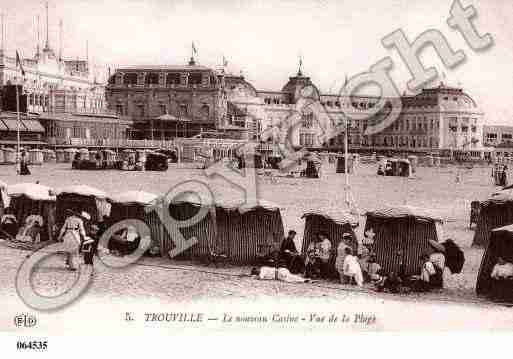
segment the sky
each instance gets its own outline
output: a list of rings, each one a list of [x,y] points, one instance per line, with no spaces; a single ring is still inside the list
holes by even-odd
[[[56,52],[59,48],[59,20],[63,20],[63,53],[66,58],[85,58],[87,41],[89,58],[104,69],[121,65],[162,64],[185,64],[191,55],[191,42],[198,49],[196,59],[200,64],[213,67],[221,65],[223,56],[228,60],[228,71],[237,74],[241,73],[259,90],[281,90],[288,78],[296,73],[300,55],[303,60],[303,72],[325,93],[339,91],[346,76],[351,77],[368,70],[375,63],[388,55],[395,64],[390,76],[402,93],[411,75],[397,52],[382,45],[381,39],[397,29],[402,29],[411,42],[423,32],[430,29],[439,30],[447,39],[454,50],[464,50],[466,61],[454,69],[446,69],[430,46],[423,50],[420,56],[426,67],[434,66],[448,85],[460,86],[477,101],[485,114],[485,122],[492,124],[513,124],[513,0],[460,0],[464,7],[474,5],[478,15],[472,20],[481,35],[489,32],[495,44],[483,52],[475,52],[468,46],[459,32],[452,29],[446,23],[453,0],[252,0],[49,0],[49,42]],[[0,0],[0,8],[6,22],[5,47],[9,54],[19,49],[25,59],[33,56],[37,40],[36,23],[39,14],[43,39],[45,35],[45,2],[40,0]]]

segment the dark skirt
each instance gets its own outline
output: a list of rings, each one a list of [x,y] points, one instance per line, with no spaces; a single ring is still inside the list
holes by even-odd
[[[25,162],[21,162],[20,167],[20,175],[29,175],[31,174],[26,163]]]

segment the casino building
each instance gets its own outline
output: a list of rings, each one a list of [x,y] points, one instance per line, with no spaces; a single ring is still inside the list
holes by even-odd
[[[118,115],[127,117],[135,123],[129,133],[133,139],[171,139],[175,137],[192,137],[208,130],[254,140],[262,140],[261,132],[273,134],[263,139],[269,141],[285,135],[297,147],[341,149],[345,140],[343,133],[323,143],[319,133],[323,131],[316,113],[307,108],[300,110],[300,121],[295,116],[301,90],[307,86],[314,90],[311,96],[319,102],[334,126],[348,114],[348,142],[350,149],[357,151],[428,152],[435,151],[469,151],[480,157],[483,139],[483,113],[474,100],[460,88],[447,86],[442,83],[438,87],[424,89],[416,95],[405,95],[395,99],[388,99],[388,107],[395,101],[401,101],[402,110],[394,123],[375,135],[365,135],[365,129],[373,122],[379,120],[387,108],[373,116],[369,116],[379,99],[375,97],[358,96],[346,97],[321,93],[309,77],[305,76],[300,68],[279,91],[260,91],[242,77],[199,65],[192,57],[187,65],[119,67],[109,81],[106,91],[106,99],[110,109],[116,111]],[[351,120],[351,118],[360,118],[368,112],[368,118]]]
[[[21,117],[20,135],[23,145],[75,145],[99,143],[103,140],[126,137],[127,129],[131,123],[120,119],[117,115],[108,111],[105,100],[105,86],[100,75],[91,69],[88,59],[64,59],[61,49],[57,55],[50,45],[48,30],[48,9],[47,7],[46,39],[43,47],[38,41],[33,58],[21,58],[25,76],[16,63],[15,51],[9,56],[2,45],[0,49],[0,86],[1,90],[0,137],[0,145],[11,145],[16,143],[17,123],[16,117],[13,113],[17,111],[16,98],[16,86],[19,92]]]

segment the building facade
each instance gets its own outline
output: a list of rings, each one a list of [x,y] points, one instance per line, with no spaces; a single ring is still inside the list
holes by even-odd
[[[46,43],[41,51],[38,43],[33,58],[21,58],[24,75],[17,64],[15,54],[8,56],[4,49],[0,49],[0,85],[2,97],[0,109],[5,112],[17,112],[16,95],[12,92],[18,87],[23,119],[37,122],[45,130],[40,139],[45,144],[69,144],[74,141],[81,140],[85,141],[106,138],[124,138],[129,124],[125,121],[121,121],[115,114],[108,111],[105,99],[105,85],[101,78],[90,69],[88,59],[65,59],[60,55],[56,55],[49,43],[47,31]],[[11,138],[12,134],[5,133],[0,140],[8,143],[7,137]],[[97,138],[98,133],[102,136]]]
[[[219,119],[224,117],[222,93],[221,78],[211,69],[197,65],[192,58],[188,65],[182,66],[145,66],[120,68],[110,77],[106,92],[106,98],[109,105],[109,109],[118,115],[133,122],[130,132],[131,138],[138,139],[166,140],[177,137],[191,137],[203,131],[214,130],[220,127]]]
[[[492,147],[502,145],[509,145],[509,147],[513,147],[513,126],[493,125],[484,125],[483,128],[483,142],[485,146],[490,146]]]
[[[348,118],[348,146],[355,150],[383,150],[417,152],[428,152],[434,150],[448,150],[479,151],[483,145],[483,114],[474,100],[461,89],[447,86],[442,83],[435,88],[423,89],[420,93],[393,99],[386,99],[387,104],[384,109],[374,114],[374,108],[380,99],[376,97],[362,96],[341,96],[321,93],[309,77],[303,75],[301,69],[278,91],[260,91],[242,77],[200,66],[192,58],[187,66],[141,66],[118,68],[109,81],[106,98],[110,109],[134,121],[132,136],[138,139],[170,139],[175,137],[194,136],[205,130],[241,129],[249,140],[278,141],[286,140],[295,147],[342,149],[344,142],[345,128],[338,127]],[[396,121],[376,135],[366,135],[366,128],[382,118],[395,101],[400,101],[402,109]],[[304,88],[309,88],[308,98],[317,104],[316,109],[310,106],[300,109],[298,105]],[[340,128],[336,135],[327,137],[320,135]]]

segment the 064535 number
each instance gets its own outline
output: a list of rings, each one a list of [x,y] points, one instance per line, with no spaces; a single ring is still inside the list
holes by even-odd
[[[47,349],[48,347],[48,342],[46,341],[18,341],[17,344],[17,349],[20,350],[32,350],[43,351]]]

